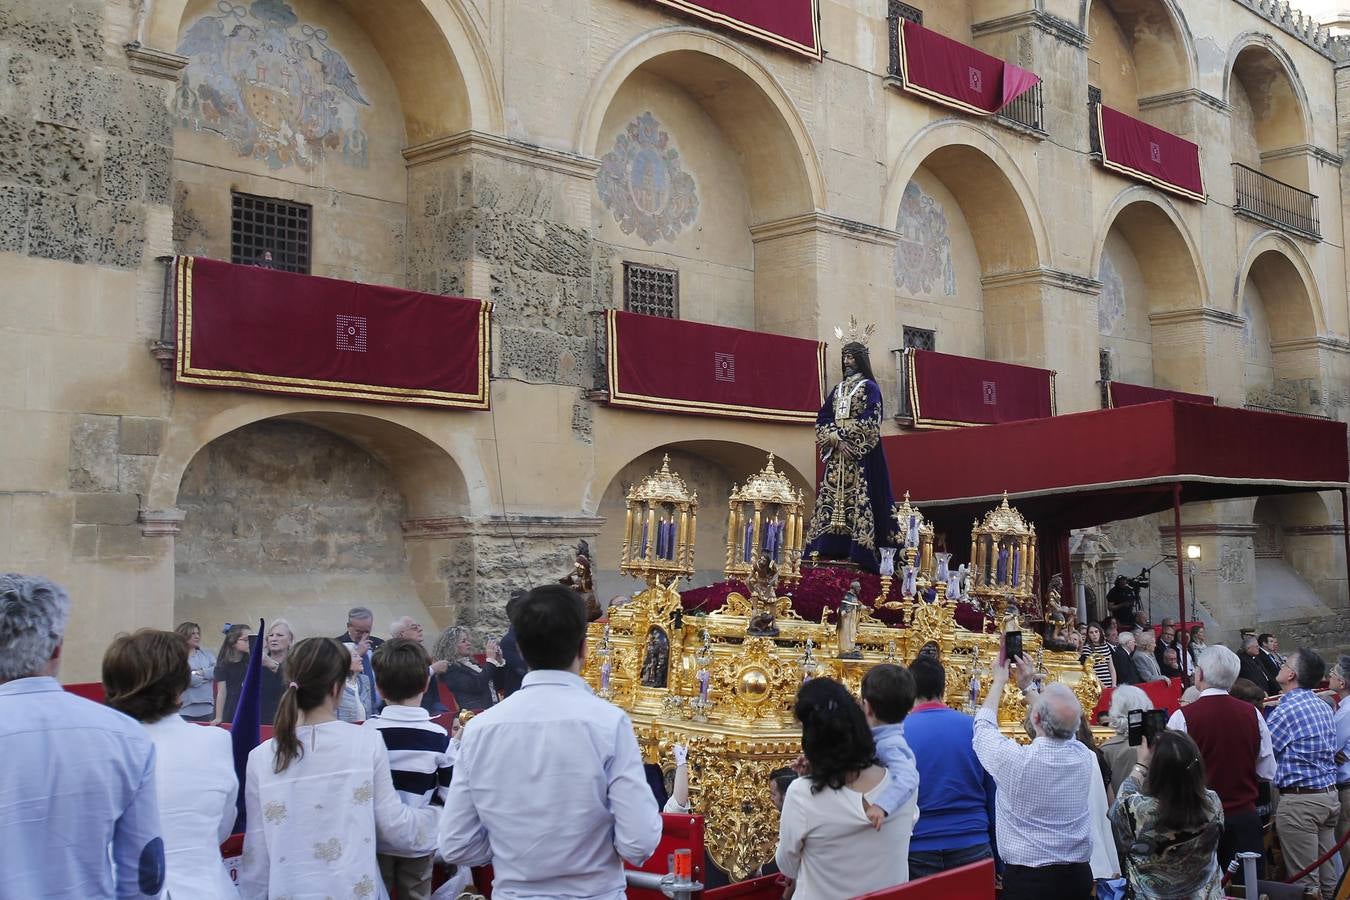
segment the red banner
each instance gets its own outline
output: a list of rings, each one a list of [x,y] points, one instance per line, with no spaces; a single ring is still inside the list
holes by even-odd
[[[1114,408],[1166,400],[1174,400],[1211,405],[1215,404],[1215,398],[1210,396],[1112,381],[1107,382],[1109,407]]]
[[[607,359],[611,405],[672,412],[714,415],[772,421],[814,423],[821,404],[825,343],[815,341],[609,309],[607,313]]]
[[[1099,103],[1097,113],[1103,166],[1172,193],[1202,202],[1206,202],[1197,144]]]
[[[654,0],[660,4],[677,9],[707,21],[805,55],[817,60],[822,58],[818,25],[819,19],[818,0]]]
[[[490,303],[225,263],[205,258],[179,257],[175,264],[177,327],[176,382],[205,386],[357,400],[476,409],[489,409]]]
[[[1039,76],[917,24],[901,19],[898,25],[901,77],[905,89],[941,104],[981,116],[995,113],[1040,82]]]
[[[982,425],[1049,417],[1055,414],[1054,371],[921,350],[909,349],[905,353],[911,409],[915,427]]]

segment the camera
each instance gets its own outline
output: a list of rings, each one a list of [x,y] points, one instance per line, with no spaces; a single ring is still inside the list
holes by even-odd
[[[1023,654],[1023,633],[1020,631],[1009,631],[1004,634],[1004,643],[1003,647],[1005,660],[1011,662]]]
[[[1147,710],[1133,710],[1128,713],[1127,722],[1127,742],[1129,746],[1139,746],[1145,742],[1151,747],[1156,737],[1165,730],[1167,719],[1167,710],[1161,709],[1151,709]]]

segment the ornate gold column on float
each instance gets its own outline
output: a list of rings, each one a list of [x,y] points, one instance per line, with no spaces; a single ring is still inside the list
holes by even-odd
[[[659,469],[634,484],[626,495],[626,521],[619,568],[622,574],[644,579],[651,588],[662,579],[691,578],[694,572],[697,494],[689,491],[683,477],[669,470],[669,456],[665,455]]]
[[[803,515],[804,502],[801,489],[794,487],[786,475],[774,469],[774,455],[770,452],[765,469],[747,479],[743,487],[733,486],[729,500],[726,566],[724,572],[728,580],[748,581],[759,554],[767,554],[775,564],[778,578],[786,587],[799,582],[806,521]]]

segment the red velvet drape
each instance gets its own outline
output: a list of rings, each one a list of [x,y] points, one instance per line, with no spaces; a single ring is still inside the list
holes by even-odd
[[[922,350],[909,350],[906,354],[910,400],[916,426],[980,425],[1044,418],[1054,415],[1054,373],[1049,370]]]
[[[901,78],[904,89],[936,102],[978,115],[992,115],[1042,80],[1035,74],[915,23],[902,19],[898,21],[900,50]]]
[[[1103,166],[1173,193],[1204,202],[1205,194],[1197,144],[1104,105],[1098,104],[1097,109]]]
[[[819,60],[821,55],[818,27],[819,17],[818,0],[654,0],[659,3],[712,23],[777,45]]]

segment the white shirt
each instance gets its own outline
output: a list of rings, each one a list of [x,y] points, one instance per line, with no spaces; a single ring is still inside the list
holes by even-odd
[[[1121,870],[1115,838],[1110,820],[1105,785],[1101,777],[1091,778],[1088,798],[1091,829],[1092,829],[1092,849],[1090,862],[1094,879],[1113,879],[1121,877]]]
[[[1092,831],[1089,809],[1082,799],[1089,794],[1091,778],[1100,781],[1100,768],[1092,751],[1078,741],[1036,737],[1028,747],[1020,745],[1000,733],[994,712],[982,707],[975,717],[973,744],[977,757],[996,783],[996,832],[999,854],[1007,864],[1034,867],[1055,864],[1089,862],[1092,854]]]
[[[319,897],[389,899],[376,859],[377,850],[404,856],[426,856],[434,850],[435,809],[413,809],[401,803],[393,787],[387,751],[378,731],[339,721],[296,729],[305,753],[279,774],[273,771],[275,738],[264,742],[249,753],[245,789],[247,825],[239,891],[246,900]]]
[[[502,900],[559,900],[565,898],[620,900],[626,895],[622,861],[640,866],[656,850],[663,828],[655,798],[645,779],[640,752],[630,719],[620,708],[596,697],[580,676],[559,669],[528,672],[520,690],[473,718],[465,727],[440,828],[439,850],[448,862],[473,866],[491,862],[494,868],[493,896]]]
[[[1260,742],[1255,774],[1262,780],[1271,781],[1276,777],[1277,765],[1274,754],[1272,738],[1264,716],[1253,706],[1252,713],[1257,719]],[[1167,723],[1167,728],[1185,733],[1187,729],[1184,714],[1184,706],[1172,714]],[[1200,693],[1200,697],[1221,695],[1228,696],[1228,692],[1217,688],[1207,688]]]
[[[776,861],[782,874],[797,881],[793,900],[829,900],[860,895],[908,882],[908,846],[918,817],[917,792],[876,830],[869,823],[863,808],[887,785],[884,776],[874,789],[864,794],[848,787],[812,792],[810,778],[794,779],[784,796]]]
[[[236,900],[238,894],[221,862],[219,845],[230,835],[237,815],[238,783],[234,768],[231,736],[225,729],[189,723],[177,715],[171,715],[144,725],[156,748],[156,785],[166,864],[166,897],[170,900]]]

